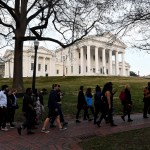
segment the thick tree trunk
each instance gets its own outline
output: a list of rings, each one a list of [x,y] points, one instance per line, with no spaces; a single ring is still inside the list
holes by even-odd
[[[22,63],[23,57],[23,41],[22,41],[17,38],[15,41],[14,56],[14,66],[13,81],[13,88],[19,89],[18,90],[18,92],[22,92],[24,91],[23,80],[23,68],[22,70],[23,66],[23,61]]]

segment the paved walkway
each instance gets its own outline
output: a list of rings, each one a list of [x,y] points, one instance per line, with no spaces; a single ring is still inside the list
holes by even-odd
[[[150,127],[150,118],[146,119],[142,119],[142,114],[131,114],[132,118],[134,121],[129,123],[127,122],[123,122],[120,117],[121,116],[114,116],[115,123],[119,126],[115,127],[110,127],[109,124],[105,124],[103,121],[100,128],[97,127],[97,125],[93,125],[93,122],[84,121],[80,122],[82,123],[76,124],[74,119],[68,119],[69,124],[68,125],[68,129],[64,131],[59,131],[58,128],[50,129],[50,131],[48,134],[42,133],[40,132],[41,128],[41,127],[35,130],[35,134],[33,135],[28,135],[26,134],[26,130],[23,131],[21,136],[19,136],[16,129],[10,129],[8,132],[0,131],[0,149],[3,150],[80,150],[82,149],[78,146],[78,142],[81,142],[82,140],[89,139],[96,136],[102,136],[119,132],[137,129],[148,127]]]

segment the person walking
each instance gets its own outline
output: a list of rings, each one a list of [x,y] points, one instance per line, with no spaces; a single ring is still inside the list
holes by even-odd
[[[88,111],[90,109],[93,116],[94,118],[94,110],[92,97],[93,97],[92,93],[92,89],[91,88],[87,88],[85,95],[86,102],[88,107]],[[89,121],[93,120],[94,119],[89,119]],[[89,114],[89,113],[88,112],[88,114]]]
[[[125,117],[127,114],[128,118],[128,122],[132,122],[133,121],[130,117],[132,108],[132,105],[131,94],[129,85],[126,85],[124,91],[125,96],[125,100],[122,101],[123,109],[123,115],[121,117],[123,121],[125,121]]]
[[[150,92],[148,87],[145,87],[144,90],[144,94],[143,101],[144,103],[143,116],[144,119],[148,118],[147,113],[148,115],[148,111],[150,107]]]
[[[35,124],[35,113],[33,100],[31,96],[32,96],[32,90],[31,88],[27,88],[26,91],[26,92],[23,97],[23,103],[22,110],[24,114],[25,118],[25,120],[23,124],[17,128],[19,136],[20,134],[21,136],[21,133],[22,129],[26,129],[27,127],[27,133],[28,135],[33,134],[35,133],[31,130],[32,128]]]
[[[63,126],[65,126],[69,123],[65,121],[63,112],[62,111],[62,103],[63,95],[64,95],[60,88],[60,85],[58,85],[57,95],[58,97],[57,102],[59,106],[58,108],[60,108],[58,110],[59,112],[61,124],[62,122]],[[52,118],[51,121],[50,128],[56,127],[54,124],[55,118]]]
[[[6,126],[6,117],[7,113],[6,115],[7,111],[7,94],[9,90],[9,89],[8,85],[2,85],[0,93],[0,129],[3,131],[8,131],[7,127]]]
[[[112,92],[113,88],[112,86],[113,86],[112,82],[107,82],[104,86],[102,92],[102,94],[103,98],[102,96],[103,104],[104,104],[103,107],[102,115],[101,115],[100,119],[97,124],[99,128],[100,126],[100,124],[103,118],[104,118],[106,122],[107,119],[106,114],[108,114],[108,120],[111,126],[116,126],[118,125],[114,124],[113,115],[113,97],[114,93]]]
[[[102,99],[102,95],[100,86],[97,85],[95,89],[94,100],[94,106],[95,110],[94,119],[94,124],[98,123],[97,122],[97,119],[98,115],[101,111]]]
[[[48,103],[49,112],[47,117],[44,122],[41,132],[45,133],[49,133],[49,132],[46,128],[50,120],[50,119],[54,117],[56,121],[56,123],[60,131],[68,129],[66,128],[61,125],[60,119],[59,108],[60,110],[58,103],[57,104],[58,98],[58,93],[57,95],[58,85],[56,84],[54,84],[52,88],[53,88],[50,93]]]

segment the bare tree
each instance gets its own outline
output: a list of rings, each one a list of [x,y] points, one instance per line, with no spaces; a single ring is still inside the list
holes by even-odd
[[[1,47],[10,45],[14,46],[14,66],[13,83],[13,87],[23,90],[24,86],[23,85],[22,69],[23,51],[23,45],[24,41],[32,41],[36,39],[40,41],[50,41],[56,43],[64,48],[69,46],[80,40],[94,30],[99,32],[99,34],[105,29],[104,25],[107,23],[108,19],[106,14],[109,9],[113,4],[113,1],[109,0],[102,0],[104,1],[98,0],[0,0],[0,37],[3,42],[1,42]]]
[[[147,51],[149,54],[150,50],[150,8],[150,0],[115,0],[115,2],[117,6],[118,7],[114,8],[113,18],[110,22],[111,25],[115,31],[116,35],[125,36],[123,35],[129,36],[130,41],[129,43],[132,47],[137,48],[141,50]]]

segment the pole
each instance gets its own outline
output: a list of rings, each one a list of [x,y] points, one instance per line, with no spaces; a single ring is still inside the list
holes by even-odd
[[[32,88],[33,94],[35,91],[35,86],[36,72],[36,66],[37,56],[37,52],[38,46],[35,45],[35,51],[34,62],[33,75],[32,84]]]

